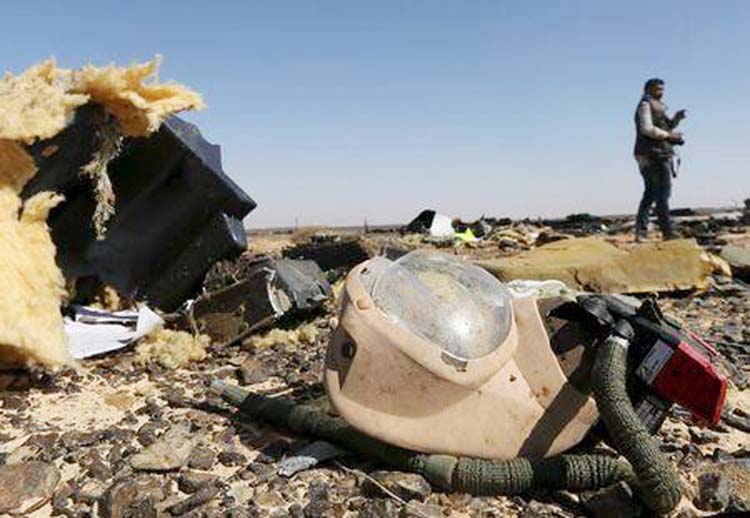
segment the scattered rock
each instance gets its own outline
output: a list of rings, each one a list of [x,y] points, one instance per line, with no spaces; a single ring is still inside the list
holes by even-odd
[[[218,484],[211,484],[205,485],[200,489],[186,499],[179,502],[171,506],[167,509],[169,513],[175,516],[179,516],[189,512],[205,504],[217,496],[221,490]]]
[[[56,467],[48,463],[36,461],[30,461],[14,464],[6,464],[0,468],[0,513],[27,514],[40,507],[50,500],[60,479],[60,474]]]
[[[141,452],[130,457],[130,464],[135,470],[150,471],[168,471],[181,468],[188,462],[192,449],[192,444],[189,433],[189,427],[185,425],[178,425],[171,428],[153,444],[147,447]]]
[[[640,516],[643,510],[639,501],[635,499],[629,486],[624,481],[617,484],[583,496],[582,503],[586,510],[595,518],[630,518]]]
[[[410,500],[406,506],[402,507],[400,514],[399,513],[400,518],[439,518],[444,516],[443,510],[440,506],[432,504],[427,504],[414,500]]]
[[[216,453],[208,447],[196,446],[191,452],[188,461],[188,466],[193,469],[208,470],[213,467],[216,461]]]
[[[5,464],[17,464],[36,459],[36,457],[41,453],[41,448],[37,445],[27,442],[17,447],[6,456],[5,460]]]
[[[698,496],[693,500],[696,507],[705,511],[717,511],[721,510],[728,505],[730,497],[730,485],[727,479],[720,473],[704,473],[698,477]]]
[[[718,442],[718,436],[714,433],[710,431],[701,429],[696,427],[690,427],[689,432],[691,440],[694,444],[703,445]]]
[[[147,476],[115,482],[102,497],[99,508],[103,518],[128,518],[132,517],[153,518],[157,516],[156,504],[164,499],[165,495],[159,479],[152,476]]]
[[[219,453],[218,458],[219,462],[223,465],[229,467],[243,465],[247,462],[247,458],[235,449],[231,448],[228,448]]]
[[[525,506],[522,512],[518,514],[519,518],[567,518],[572,517],[570,513],[566,512],[555,506],[531,500]],[[507,512],[503,512],[499,510],[495,510],[493,514],[485,513],[489,516],[499,517],[498,518],[507,516]]]
[[[96,479],[101,481],[105,481],[112,477],[112,471],[110,467],[100,459],[96,459],[88,465],[88,469],[87,473]]]
[[[274,491],[269,491],[258,494],[255,499],[255,504],[263,508],[277,508],[285,505],[285,500],[278,492]]]
[[[89,482],[84,485],[75,493],[74,498],[77,502],[93,505],[96,502],[101,500],[107,490],[107,486],[100,481],[95,480]]]
[[[750,418],[742,416],[735,412],[729,412],[725,411],[722,415],[722,419],[724,423],[732,427],[742,431],[750,433]]]
[[[366,502],[358,514],[359,518],[392,518],[398,515],[399,510],[397,505],[392,499],[376,499],[366,501]]]
[[[69,500],[76,491],[76,485],[74,480],[70,480],[59,487],[54,493],[52,500],[52,504],[53,514],[65,514],[68,506]]]
[[[308,489],[308,495],[309,501],[302,511],[305,518],[315,518],[329,515],[331,511],[331,504],[329,500],[329,489],[327,483],[320,481],[316,481],[311,483]]]
[[[432,489],[429,483],[420,475],[412,473],[406,473],[391,471],[378,471],[371,473],[371,477],[394,494],[405,501],[415,500],[419,501],[423,501],[432,493]],[[365,479],[362,485],[362,489],[364,493],[370,496],[387,496],[379,486],[370,479]]]
[[[159,427],[155,422],[149,421],[140,427],[137,432],[137,439],[140,444],[145,447],[149,446],[155,443],[157,439],[157,434]]]
[[[242,385],[251,385],[263,382],[269,378],[270,374],[259,360],[255,358],[249,358],[240,365],[237,373],[239,380]]]
[[[92,432],[69,432],[62,435],[61,440],[66,448],[71,451],[81,448],[91,446],[99,442],[102,438],[102,433],[97,431]]]
[[[187,471],[188,472],[181,473],[178,479],[178,486],[181,491],[187,494],[192,494],[198,491],[206,485],[213,485],[218,479],[218,477],[209,473],[203,473],[199,472]]]

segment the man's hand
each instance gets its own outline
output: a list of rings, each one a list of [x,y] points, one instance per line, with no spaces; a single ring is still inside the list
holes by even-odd
[[[672,131],[667,138],[668,141],[674,143],[683,142],[684,140],[683,134],[681,132],[673,131]]]
[[[674,116],[674,122],[678,122],[686,118],[686,110],[684,109],[680,109],[682,110],[677,111]]]

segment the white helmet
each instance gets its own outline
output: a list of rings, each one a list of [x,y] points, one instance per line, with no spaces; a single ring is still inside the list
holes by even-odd
[[[534,298],[513,299],[507,289],[485,270],[449,255],[428,251],[414,251],[394,261],[379,256],[356,266],[348,275],[341,301],[339,325],[331,341],[326,361],[325,384],[334,408],[356,429],[389,443],[417,451],[489,458],[542,457],[562,452],[580,441],[599,416],[593,399],[574,388],[567,379],[552,349]]]

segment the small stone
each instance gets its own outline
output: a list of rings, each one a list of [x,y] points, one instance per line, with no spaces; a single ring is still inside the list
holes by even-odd
[[[32,444],[39,447],[44,450],[45,449],[50,449],[54,448],[59,437],[59,434],[55,433],[48,433],[46,434],[36,434],[28,439],[27,444]]]
[[[142,451],[130,457],[130,464],[135,470],[150,471],[167,471],[179,469],[188,462],[192,449],[188,426],[180,425],[171,428],[153,444],[147,447]]]
[[[29,406],[28,402],[21,398],[16,396],[12,396],[4,396],[0,399],[2,402],[2,408],[8,410],[16,410],[16,411],[25,409]]]
[[[69,450],[73,450],[94,445],[102,439],[102,433],[97,431],[93,432],[69,432],[62,435],[61,439],[65,447]]]
[[[205,504],[217,496],[222,489],[216,484],[210,484],[204,486],[196,492],[186,499],[179,502],[169,507],[168,512],[173,515],[178,516],[189,512]]]
[[[255,478],[254,483],[257,484],[266,482],[272,479],[276,476],[276,469],[274,466],[253,462],[248,465],[245,471],[253,474]]]
[[[631,518],[640,516],[643,510],[639,501],[635,499],[629,486],[624,481],[614,485],[586,495],[583,495],[581,499],[583,505],[590,514],[596,518]]]
[[[305,518],[305,513],[302,506],[297,503],[293,503],[287,510],[290,518]]]
[[[689,427],[689,433],[692,443],[700,445],[703,445],[717,442],[719,437],[715,434],[707,430],[702,430],[696,427]]]
[[[398,516],[398,508],[394,501],[390,499],[376,499],[372,500],[368,500],[359,511],[358,516],[360,518],[390,518]]]
[[[91,505],[100,500],[103,496],[107,489],[107,486],[100,481],[95,480],[87,483],[76,492],[75,497],[75,501]]]
[[[444,516],[443,512],[443,508],[437,505],[423,503],[415,500],[411,500],[402,509],[400,513],[400,518],[440,518]]]
[[[68,501],[76,491],[76,485],[74,480],[69,480],[58,488],[54,493],[52,500],[52,505],[53,511],[58,514],[62,513],[63,509],[67,508]]]
[[[429,483],[420,475],[412,473],[406,473],[391,471],[377,471],[370,474],[373,479],[405,501],[415,500],[419,501],[423,501],[432,493],[432,489]],[[362,485],[362,489],[364,493],[370,496],[382,497],[387,496],[382,489],[370,479],[365,479]]]
[[[157,399],[153,397],[149,397],[146,401],[146,405],[136,410],[136,414],[142,415],[145,414],[150,416],[154,420],[159,420],[163,415],[163,411]]]
[[[743,417],[735,413],[723,413],[722,418],[724,423],[738,430],[750,433],[750,418]]]
[[[112,477],[112,472],[111,468],[100,459],[95,459],[92,463],[88,465],[88,474],[89,474],[96,479],[101,481],[105,481]]]
[[[559,513],[556,507],[532,500],[528,502],[523,511],[519,514],[519,518],[558,518],[568,515]],[[504,514],[499,515],[504,517]]]
[[[201,446],[196,446],[191,452],[188,462],[188,466],[193,469],[208,470],[212,468],[216,461],[216,453],[209,448]]]
[[[196,492],[206,485],[213,484],[218,480],[218,477],[209,473],[205,473],[188,471],[187,472],[181,473],[178,479],[178,486],[181,491],[187,494],[191,494]]]
[[[238,370],[238,376],[239,380],[242,385],[251,385],[263,382],[270,377],[270,373],[268,372],[260,361],[254,358],[249,358],[241,364]]]
[[[263,508],[276,508],[284,506],[286,502],[282,496],[278,492],[274,491],[268,491],[256,495],[255,500],[255,504]]]
[[[137,439],[140,444],[145,447],[151,445],[156,442],[157,438],[158,426],[153,422],[147,422],[140,427],[137,432]]]
[[[228,518],[253,518],[258,515],[253,513],[249,507],[236,506],[226,510],[224,515]]]
[[[27,442],[15,448],[5,459],[5,464],[17,464],[36,459],[42,450],[38,445],[30,444]]]
[[[30,461],[7,465],[0,467],[0,513],[27,514],[40,507],[50,500],[60,479],[60,474],[56,467],[48,463],[36,461]]]
[[[720,473],[705,473],[698,478],[698,496],[693,500],[696,507],[705,511],[719,511],[728,505],[730,497],[730,485],[726,478]]]
[[[185,395],[183,391],[175,387],[170,387],[165,390],[163,396],[164,399],[170,407],[175,408],[187,408],[192,406],[190,399]]]
[[[132,517],[153,518],[157,516],[156,504],[164,499],[165,495],[158,477],[141,477],[116,482],[109,488],[100,501],[99,508],[103,518],[128,518]]]
[[[308,489],[308,496],[309,500],[308,504],[304,507],[303,512],[305,518],[315,518],[330,515],[331,508],[331,504],[329,500],[329,491],[327,483],[316,481],[311,483]]]
[[[223,465],[229,467],[242,465],[247,463],[247,458],[243,455],[234,449],[228,448],[219,453],[218,458],[219,462]]]

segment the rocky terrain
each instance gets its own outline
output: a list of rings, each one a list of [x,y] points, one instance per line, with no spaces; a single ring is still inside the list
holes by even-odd
[[[34,387],[0,393],[0,417],[0,512],[29,516],[106,517],[192,516],[355,517],[521,516],[525,517],[638,516],[643,510],[624,484],[592,494],[548,493],[511,497],[476,498],[471,496],[439,493],[419,476],[389,472],[361,457],[343,456],[288,477],[279,474],[280,462],[310,444],[309,440],[242,419],[210,390],[210,384],[218,378],[258,392],[310,403],[325,397],[321,376],[325,350],[335,323],[335,304],[331,304],[303,321],[289,322],[271,334],[260,333],[230,347],[210,346],[206,359],[172,371],[154,363],[142,365],[129,350],[82,362],[77,372],[67,372],[49,380],[36,380]],[[675,514],[683,517],[750,510],[750,290],[743,284],[722,278],[704,292],[661,294],[661,306],[700,333],[719,350],[723,358],[720,367],[731,379],[727,406],[721,424],[708,428],[697,427],[686,413],[675,407],[658,435],[661,448],[680,469],[684,487],[684,500]],[[272,253],[285,244],[285,237],[271,236],[254,241],[255,250]],[[503,248],[508,253],[531,246],[506,235],[493,249]],[[482,256],[489,252],[484,246],[463,248],[457,253]]]

